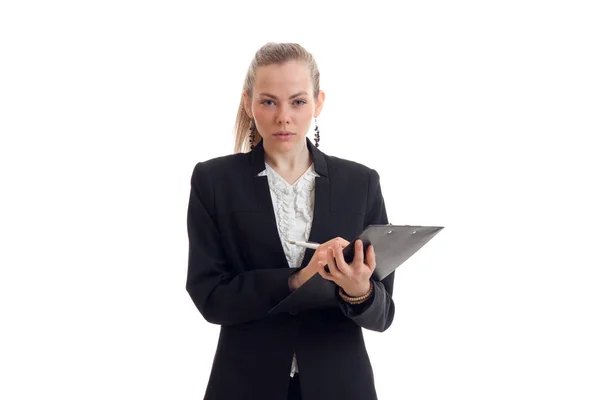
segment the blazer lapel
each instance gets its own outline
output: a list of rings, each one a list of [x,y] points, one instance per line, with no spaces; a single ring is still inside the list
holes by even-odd
[[[312,226],[310,232],[308,241],[312,242],[321,243],[331,239],[328,235],[328,228],[333,223],[330,208],[330,182],[328,169],[324,154],[307,139],[307,145],[312,157],[316,172],[320,176],[315,178],[315,193],[314,210]],[[306,249],[301,265],[302,267],[306,266],[314,254],[314,250],[310,249]]]
[[[274,265],[285,267],[289,266],[280,238],[276,220],[267,176],[256,176],[265,169],[264,150],[262,140],[255,147],[255,148],[250,154],[250,159],[251,165],[250,172],[252,176],[258,211],[258,218],[256,222],[260,227],[257,231],[264,236],[261,241],[268,246],[267,251],[274,260]]]
[[[260,221],[256,221],[263,227],[258,231],[265,236],[260,240],[268,245],[268,253],[275,259],[275,265],[280,265],[284,267],[289,267],[289,266],[280,238],[272,202],[267,176],[256,176],[253,178],[254,184],[254,188],[258,205],[258,212]]]

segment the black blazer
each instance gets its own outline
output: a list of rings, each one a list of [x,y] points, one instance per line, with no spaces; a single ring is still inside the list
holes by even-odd
[[[334,305],[293,314],[284,312],[271,316],[268,311],[289,294],[288,276],[298,269],[289,267],[279,238],[267,177],[256,175],[265,168],[264,149],[261,141],[253,151],[225,156],[198,163],[193,170],[187,221],[189,241],[189,259],[186,289],[201,314],[208,322],[221,325],[219,340],[206,393],[204,399],[243,400],[286,400],[293,354],[296,353],[303,398],[314,400],[326,399],[367,400],[377,399],[372,369],[366,349],[361,328],[384,332],[392,323],[394,312],[392,293],[394,274],[375,284],[375,294],[364,304],[351,306],[339,299]],[[309,240],[322,243],[338,236],[350,241],[371,224],[388,224],[378,173],[360,164],[324,154],[306,139],[316,170],[314,218]],[[307,265],[314,251],[307,248],[301,268]]]

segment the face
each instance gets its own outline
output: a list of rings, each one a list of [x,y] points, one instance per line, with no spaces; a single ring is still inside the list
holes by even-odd
[[[264,147],[270,151],[285,152],[305,145],[306,134],[310,127],[312,120],[320,114],[324,99],[324,93],[321,91],[315,100],[309,67],[304,63],[292,61],[280,65],[274,64],[257,68],[254,90],[251,97],[244,91],[244,99],[246,111],[250,117],[254,119],[258,131],[262,138]]]

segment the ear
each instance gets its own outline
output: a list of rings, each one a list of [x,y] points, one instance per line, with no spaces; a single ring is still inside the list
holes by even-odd
[[[325,98],[325,93],[321,90],[319,92],[315,106],[314,117],[317,118],[320,114],[322,110]]]
[[[253,119],[253,117],[251,109],[251,98],[246,91],[245,89],[242,93],[242,94],[244,105],[245,110],[248,116],[252,119]]]

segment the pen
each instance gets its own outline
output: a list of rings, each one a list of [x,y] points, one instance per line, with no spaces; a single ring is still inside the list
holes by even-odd
[[[320,244],[318,243],[310,242],[298,241],[290,240],[289,243],[292,244],[299,246],[305,247],[311,249],[317,249]]]

